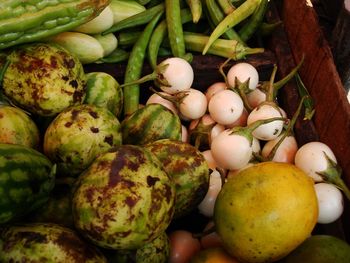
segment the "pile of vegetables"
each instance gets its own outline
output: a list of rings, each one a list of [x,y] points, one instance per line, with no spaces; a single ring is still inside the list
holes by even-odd
[[[294,125],[299,117],[311,119],[313,115],[312,101],[298,74],[302,61],[287,75],[278,80],[276,76],[278,67],[274,66],[269,78],[263,79],[260,72],[244,57],[263,52],[262,39],[281,23],[268,24],[265,19],[269,2],[264,0],[229,1],[224,0],[186,1],[167,0],[109,1],[68,0],[64,1],[3,1],[0,5],[0,157],[0,262],[250,262],[314,262],[350,262],[350,246],[338,237],[313,233],[318,224],[329,224],[337,221],[343,214],[345,199],[350,199],[350,191],[341,178],[341,170],[332,149],[322,142],[314,141],[299,145],[294,135]],[[217,69],[222,80],[209,82],[206,87],[194,87],[196,69],[192,67],[193,54],[222,56],[223,60]],[[292,79],[298,83],[301,98],[299,106],[293,116],[287,116],[277,97],[279,90]],[[85,72],[85,66],[92,63],[122,63],[126,65],[123,83],[107,72]],[[143,75],[143,68],[147,62],[153,72]],[[319,255],[316,250],[322,246],[324,255]],[[184,227],[188,222],[193,228]]]

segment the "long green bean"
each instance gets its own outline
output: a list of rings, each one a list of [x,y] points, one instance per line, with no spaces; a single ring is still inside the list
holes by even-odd
[[[267,0],[261,0],[260,4],[259,5],[256,9],[255,11],[249,19],[238,32],[242,40],[245,41],[249,40],[253,35],[259,27],[261,25],[266,13],[268,6],[269,1]]]
[[[180,0],[165,0],[165,5],[166,19],[168,31],[168,35],[170,43],[170,45],[173,55],[177,57],[183,57],[186,53],[184,40],[183,37],[183,30],[181,21],[180,8]]]
[[[166,20],[161,21],[154,30],[151,37],[148,47],[148,60],[152,68],[155,69],[157,65],[157,58],[159,49],[163,41],[167,34],[167,25]],[[191,11],[187,8],[186,9],[182,9],[180,13],[181,15],[181,23],[186,23],[191,21],[192,19],[192,15]]]
[[[206,45],[205,46],[202,52],[203,55],[207,53],[208,50],[215,40],[217,39],[225,32],[230,28],[231,28],[247,18],[253,13],[259,4],[261,0],[246,0],[246,1],[230,14],[225,17],[217,26],[211,34]]]
[[[279,21],[271,23],[264,22],[260,24],[258,31],[261,36],[268,36],[272,34],[277,28],[283,24],[283,22],[282,21]]]
[[[124,83],[134,81],[140,78],[142,71],[143,64],[147,47],[148,44],[153,31],[160,18],[164,11],[159,11],[152,19],[147,25],[135,44],[134,44],[129,57],[124,77]],[[139,85],[131,85],[123,89],[124,101],[124,116],[128,116],[138,109],[139,105],[139,100],[140,94]]]
[[[126,51],[118,47],[118,48],[113,51],[112,53],[105,57],[101,58],[98,62],[107,63],[117,63],[128,60],[130,53]]]
[[[201,0],[186,0],[187,3],[190,9],[192,15],[192,19],[193,23],[198,23],[202,15],[202,4]]]
[[[136,42],[139,37],[139,36],[142,32],[143,31],[134,30],[133,31],[121,32],[117,35],[118,42],[118,46],[123,46],[123,47],[127,46],[131,46]]]
[[[217,26],[225,17],[225,15],[217,4],[215,0],[205,0],[207,10],[210,17],[210,18],[215,26]],[[223,36],[228,39],[233,39],[238,41],[243,44],[244,43],[240,37],[235,31],[233,28],[229,28],[226,32],[223,33]]]

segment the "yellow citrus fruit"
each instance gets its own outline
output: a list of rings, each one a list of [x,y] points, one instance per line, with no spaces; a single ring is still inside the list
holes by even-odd
[[[195,256],[191,258],[190,263],[239,263],[238,261],[231,256],[221,247],[212,247],[214,248],[210,248],[204,249],[198,252]]]
[[[303,242],[311,233],[317,221],[318,213],[318,203],[312,179],[294,165],[285,163],[263,162],[247,168],[227,180],[217,198],[214,211],[214,219],[217,232],[221,238],[226,251],[239,260],[245,262],[273,262],[285,256]]]

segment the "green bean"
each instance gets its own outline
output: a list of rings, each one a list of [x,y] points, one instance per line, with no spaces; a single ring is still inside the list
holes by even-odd
[[[102,33],[102,35],[119,31],[123,29],[125,29],[142,25],[144,25],[150,22],[154,16],[160,12],[160,11],[164,11],[165,5],[164,7],[164,2],[153,7],[149,8],[144,11],[127,18],[120,21],[115,24],[110,28]]]
[[[153,32],[148,46],[148,59],[149,63],[153,69],[154,70],[157,66],[157,59],[160,46],[163,40],[167,34],[167,27],[166,20],[162,20],[164,21],[160,22]]]
[[[164,11],[159,11],[152,19],[147,25],[135,44],[134,44],[129,57],[124,77],[124,84],[139,79],[141,75],[145,55],[148,44],[153,31],[157,23]],[[124,116],[128,116],[138,109],[139,105],[139,100],[140,94],[139,85],[130,85],[132,86],[125,87],[123,91],[124,99]]]
[[[282,21],[278,21],[273,23],[268,23],[264,22],[260,24],[258,31],[261,36],[268,36],[272,34],[274,30],[276,30],[279,26],[283,24],[283,22]]]
[[[183,57],[185,54],[185,45],[183,37],[183,30],[181,21],[180,8],[180,0],[165,0],[165,5],[166,19],[168,31],[168,35],[170,43],[170,45],[173,55],[177,57]]]
[[[148,60],[152,68],[155,69],[157,65],[157,61],[158,51],[162,42],[166,36],[167,34],[167,25],[166,20],[164,20],[160,23],[159,23],[153,32],[148,46]],[[184,23],[190,22],[192,20],[192,16],[191,12],[187,7],[186,9],[182,9],[180,13],[181,15],[181,22]]]
[[[203,56],[206,53],[215,40],[219,38],[223,33],[227,31],[227,29],[231,28],[247,18],[253,13],[259,4],[261,0],[246,0],[246,1],[230,14],[225,17],[217,26],[211,34],[206,45],[205,46],[202,52]]]
[[[217,5],[215,0],[205,0],[207,10],[210,17],[210,18],[215,26],[217,26],[225,17],[225,16],[222,12],[219,6]],[[232,27],[225,32],[223,34],[224,37],[228,39],[234,39],[238,41],[243,44],[244,43],[239,36]]]
[[[129,57],[130,53],[120,48],[116,48],[112,53],[105,57],[101,58],[98,62],[107,63],[118,63],[124,61],[126,61]]]
[[[264,48],[251,48],[241,44],[236,40],[216,39],[208,50],[208,53],[219,56],[236,60],[245,58],[247,55],[260,53],[264,52]],[[187,49],[191,51],[201,52],[203,49],[209,38],[209,37],[203,34],[196,33],[184,32],[184,38]]]
[[[164,47],[160,47],[158,52],[158,56],[164,57],[165,56],[171,56],[171,50],[168,50],[170,49]]]
[[[230,0],[217,0],[217,2],[220,7],[224,13],[226,15],[227,15],[233,12],[236,8],[231,2]]]
[[[137,40],[139,36],[142,32],[143,31],[129,31],[125,32],[121,32],[117,35],[118,43],[119,46],[132,46]]]
[[[196,24],[200,19],[202,15],[202,5],[201,0],[186,0],[187,3],[191,11],[192,17],[192,22]]]
[[[249,19],[246,24],[244,24],[242,28],[238,32],[243,41],[246,41],[250,39],[259,27],[261,24],[265,16],[268,6],[268,0],[261,0],[260,4],[259,5],[256,9],[255,11]]]

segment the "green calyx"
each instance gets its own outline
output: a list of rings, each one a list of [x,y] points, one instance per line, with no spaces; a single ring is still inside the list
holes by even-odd
[[[350,190],[342,179],[341,177],[342,171],[341,167],[334,161],[324,152],[323,152],[327,161],[327,169],[323,171],[319,172],[317,172],[322,178],[325,182],[333,184],[339,188],[341,190],[342,190],[348,200],[350,200]]]

